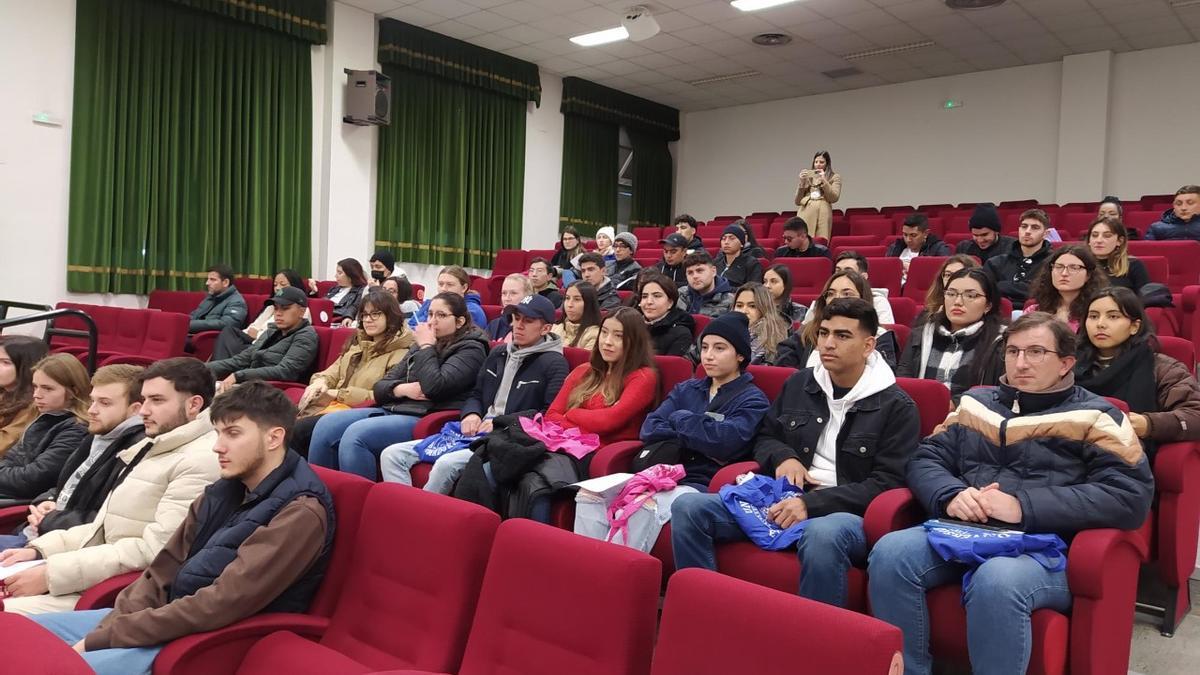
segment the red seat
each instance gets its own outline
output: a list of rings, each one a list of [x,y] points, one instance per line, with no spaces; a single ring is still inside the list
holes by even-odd
[[[198,307],[207,294],[202,292],[154,290],[149,293],[148,308],[168,312],[174,312],[188,315]]]
[[[854,251],[868,258],[875,257],[881,257],[885,255],[887,249],[887,245],[878,245],[868,246],[859,245],[850,247],[842,246],[837,246],[830,250],[834,260],[842,253],[846,251]]]
[[[484,304],[481,306],[486,318],[490,322],[500,316],[503,310],[502,306],[494,304]]]
[[[920,310],[923,309],[923,305],[919,305],[913,299],[904,297],[889,297],[888,302],[892,309],[894,322],[908,327],[912,326]]]
[[[832,243],[834,247],[850,250],[858,246],[877,246],[883,244],[883,238],[876,235],[841,235],[833,238]]]
[[[27,617],[15,614],[0,612],[0,651],[3,655],[5,672],[26,675],[90,675],[95,672],[69,644]]]
[[[337,281],[326,280],[322,281],[320,279],[317,283],[318,292],[316,293],[321,297],[326,297],[331,289],[337,286]]]
[[[647,675],[656,629],[660,568],[658,560],[632,549],[586,538],[524,519],[512,519],[501,524],[496,536],[459,675],[496,675],[518,673],[525,675],[601,674]],[[582,610],[571,612],[568,620],[563,614],[563,600]],[[391,633],[382,639],[404,642]]]
[[[640,246],[652,242],[657,242],[660,238],[659,236],[660,228],[656,227],[636,227],[631,229],[633,234],[638,240]]]
[[[556,253],[556,249],[535,249],[528,251],[526,269],[528,269],[528,263],[534,259],[539,257],[544,259],[548,264]]]
[[[1175,308],[1159,307],[1149,307],[1145,309],[1147,317],[1154,325],[1158,335],[1172,337],[1180,335],[1180,321],[1176,313]]]
[[[160,359],[182,355],[190,317],[183,314],[147,309],[137,309],[63,302],[58,304],[56,308],[80,310],[89,315],[96,324],[98,360],[101,365],[112,363],[128,363],[146,365]],[[50,343],[52,349],[76,354],[83,358],[87,344],[86,338],[53,336]],[[86,323],[81,319],[65,315],[55,320],[55,327],[63,329],[86,330]]]
[[[328,327],[334,320],[333,310],[335,305],[331,300],[324,298],[308,298],[308,306],[311,323],[315,327]]]
[[[1129,242],[1129,253],[1135,257],[1158,256],[1167,258],[1169,262],[1169,278],[1168,285],[1173,292],[1182,292],[1183,288],[1200,282],[1200,242],[1187,240],[1159,241],[1134,240]]]
[[[312,642],[314,628],[306,622],[298,623],[299,633],[284,627],[251,646],[237,671],[241,675],[288,673],[362,672],[399,668],[426,669],[437,672],[457,672],[500,517],[475,504],[398,485],[384,483],[373,487],[366,500],[354,558],[356,564],[318,642]]]
[[[1146,268],[1151,281],[1156,283],[1169,284],[1170,280],[1170,266],[1167,258],[1162,256],[1142,256],[1135,259],[1141,261]]]
[[[889,290],[889,297],[897,297],[901,295],[901,280],[903,272],[903,265],[898,257],[867,257],[869,282],[872,287],[885,288]]]
[[[269,278],[247,278],[243,277],[235,280],[234,285],[241,293],[245,294],[274,295],[274,284],[273,277]]]
[[[920,256],[910,261],[908,273],[903,290],[903,295],[923,303],[927,290],[932,286],[940,268],[947,258],[943,256]]]
[[[791,275],[793,292],[817,293],[821,291],[832,272],[833,266],[831,259],[823,257],[813,257],[811,258],[779,258],[776,262],[787,267]]]
[[[969,232],[948,232],[942,237],[944,242],[949,246],[952,251],[956,251],[959,243],[971,239],[972,237],[971,233]]]
[[[669,582],[651,675],[692,675],[698,673],[753,673],[757,675],[791,675],[798,672],[825,673],[898,673],[902,671],[902,636],[899,629],[874,618],[799,597],[792,593],[764,588],[706,570],[689,568],[674,575]],[[767,645],[788,645],[788,649],[763,648]],[[797,654],[802,654],[802,669],[798,669]]]
[[[898,324],[883,324],[883,327],[893,332],[895,336],[897,344],[897,359],[902,355],[910,335],[911,330],[909,325],[897,323]]]
[[[511,273],[521,273],[528,269],[527,264],[526,252],[521,249],[501,249],[496,252],[493,263],[492,276],[497,276],[502,277]]]
[[[307,614],[274,613],[257,615],[217,630],[193,634],[168,643],[156,659],[153,672],[157,675],[205,675],[216,672],[233,672],[247,651],[262,637],[278,630],[294,630],[302,624],[308,634],[316,638],[327,625],[339,602],[354,568],[362,563],[356,552],[363,509],[373,483],[355,475],[313,466],[315,470],[327,487],[333,499],[337,522],[332,554],[327,570]]]
[[[946,235],[954,233],[970,233],[969,223],[971,212],[954,212],[947,214],[943,214],[942,219],[944,224],[943,228]]]
[[[127,363],[139,365],[149,365],[155,361],[183,355],[190,320],[187,315],[146,310],[148,317],[141,345],[133,351],[108,355],[100,362],[102,366],[119,363]]]
[[[564,356],[571,371],[579,366],[589,362],[592,350],[573,347],[564,347],[563,352]]]
[[[850,216],[848,219],[850,236],[873,235],[883,240],[896,235],[896,228],[890,218],[872,217],[858,217]]]
[[[703,314],[691,314],[694,322],[694,337],[698,339],[700,335],[707,326],[711,322],[712,318]]]

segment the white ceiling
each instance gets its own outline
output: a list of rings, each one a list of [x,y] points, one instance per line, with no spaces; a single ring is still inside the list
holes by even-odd
[[[748,13],[735,9],[725,0],[344,0],[352,5],[536,63],[546,72],[580,77],[687,111],[693,111],[1058,60],[1067,55],[1104,50],[1123,52],[1192,42],[1200,39],[1200,3],[1175,8],[1166,0],[1010,0],[995,8],[972,11],[952,11],[940,0],[803,0],[787,5]],[[617,26],[624,8],[638,4],[649,7],[663,32],[646,40],[582,48],[568,41],[571,36]],[[849,62],[839,55],[930,39],[937,44],[922,50]],[[697,86],[687,81],[755,69],[762,75],[737,81]],[[749,39],[765,31],[791,34],[793,43],[779,47],[761,47]],[[854,65],[864,74],[833,80],[821,72]]]

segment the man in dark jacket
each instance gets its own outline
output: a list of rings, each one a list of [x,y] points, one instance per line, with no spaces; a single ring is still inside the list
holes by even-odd
[[[1029,209],[1021,214],[1018,239],[1005,253],[998,253],[987,261],[985,268],[997,283],[1002,295],[1012,302],[1014,309],[1020,309],[1028,298],[1029,285],[1051,252],[1050,243],[1044,240],[1049,226],[1049,218],[1042,209]]]
[[[205,285],[208,295],[190,315],[189,333],[194,333],[211,330],[221,330],[227,325],[241,329],[246,322],[248,311],[244,298],[233,284],[234,274],[232,268],[224,264],[217,264],[208,269]]]
[[[98,673],[149,673],[155,657],[166,642],[197,632],[214,630],[261,612],[306,612],[328,565],[335,529],[333,500],[323,482],[302,458],[288,449],[286,439],[298,411],[281,391],[263,383],[251,383],[216,398],[210,412],[219,435],[214,450],[221,464],[221,476],[192,505],[185,520],[147,570],[116,598],[115,608],[41,615],[34,620],[72,645]]]
[[[682,263],[687,253],[687,240],[681,235],[676,232],[659,241],[663,248],[663,259],[654,266],[654,268],[673,281],[680,290],[687,285],[687,277]]]
[[[512,342],[496,346],[488,355],[472,390],[462,407],[460,418],[461,431],[467,436],[492,432],[493,419],[499,415],[532,414],[545,411],[558,393],[569,371],[568,364],[563,356],[561,338],[550,332],[555,320],[555,309],[545,297],[534,295],[505,310],[512,324]],[[421,460],[415,448],[422,440],[418,439],[389,446],[381,453],[380,464],[384,480],[412,485],[411,468]],[[469,448],[444,454],[437,459],[424,489],[447,495],[471,456]]]
[[[589,252],[579,257],[579,268],[582,279],[596,288],[598,302],[602,311],[610,312],[622,305],[614,285],[605,273],[605,265],[602,256],[594,252]]]
[[[811,257],[821,257],[832,258],[830,250],[826,247],[812,241],[807,224],[803,219],[797,216],[793,216],[784,223],[782,237],[785,245],[778,248],[775,254],[775,258],[790,257],[802,258]]]
[[[923,440],[907,465],[907,485],[928,516],[994,525],[1034,534],[1054,534],[1069,540],[1079,531],[1096,528],[1137,529],[1147,517],[1154,491],[1153,476],[1141,445],[1127,417],[1111,403],[1074,385],[1075,337],[1066,324],[1043,312],[1033,312],[1016,320],[1005,334],[1005,375],[998,388],[969,391],[943,425],[944,430]],[[976,568],[963,591],[969,654],[976,671],[1024,673],[1030,659],[1031,613],[1042,607],[1065,613],[1072,603],[1066,570],[1051,571],[1028,555],[988,559]],[[968,566],[944,560],[929,544],[926,530],[920,525],[885,535],[869,553],[869,592],[874,615],[903,630],[905,671],[921,675],[931,673],[926,594],[932,587],[960,583]]]
[[[0,550],[22,547],[31,539],[47,532],[64,529],[92,521],[106,498],[119,481],[127,465],[118,458],[118,454],[145,438],[144,426],[140,412],[140,385],[138,378],[143,369],[137,366],[117,364],[99,368],[92,377],[91,404],[88,410],[88,432],[60,470],[58,484],[33,500],[26,525],[13,534],[0,536]]]
[[[1172,208],[1165,211],[1161,219],[1150,226],[1145,235],[1145,240],[1200,240],[1200,203],[1200,186],[1190,185],[1181,188],[1177,191]]]
[[[535,293],[551,301],[555,309],[561,307],[563,300],[563,296],[559,289],[555,280],[554,269],[544,258],[536,257],[530,261],[528,275],[530,282]]]
[[[638,240],[632,233],[624,232],[616,235],[613,245],[615,260],[609,273],[609,278],[615,290],[635,290],[637,277],[642,268],[640,264],[633,258],[638,246]]]
[[[748,282],[762,282],[764,272],[761,263],[745,249],[747,238],[746,231],[738,223],[732,223],[724,229],[720,242],[721,252],[716,261],[716,268],[718,276],[725,279],[734,290]]]
[[[1010,250],[1016,240],[1010,237],[1000,235],[1001,223],[995,206],[990,203],[984,203],[976,206],[968,222],[971,238],[958,243],[955,253],[976,256],[984,265],[990,259],[998,255],[1004,255]]]
[[[285,286],[269,301],[275,305],[274,325],[265,330],[247,349],[227,359],[209,362],[208,366],[218,380],[219,390],[225,390],[239,383],[255,380],[306,381],[316,362],[319,349],[319,339],[315,330],[303,316],[307,306],[307,297],[301,289]]]
[[[682,262],[687,276],[688,287],[681,290],[677,307],[690,314],[702,314],[712,317],[717,317],[729,311],[733,303],[733,290],[726,279],[717,275],[716,266],[706,252],[690,253]]]
[[[701,252],[705,250],[703,240],[696,234],[697,222],[692,216],[686,214],[681,214],[674,219],[673,224],[676,228],[676,232],[684,238],[685,242],[684,249],[689,254],[695,252]]]
[[[885,252],[885,257],[900,257],[903,266],[902,283],[906,280],[909,265],[914,258],[921,256],[949,256],[951,252],[949,246],[934,234],[929,232],[929,224],[927,216],[921,213],[914,213],[906,217],[902,227],[902,237],[894,240]]]
[[[919,441],[919,416],[914,403],[896,384],[892,371],[873,350],[879,321],[869,302],[855,298],[833,300],[825,308],[819,333],[820,364],[792,375],[764,418],[752,451],[764,474],[785,478],[806,491],[801,498],[784,500],[771,507],[770,516],[781,529],[807,521],[798,549],[801,568],[799,594],[807,598],[845,607],[847,599],[847,574],[851,566],[865,566],[868,551],[862,517],[874,496],[902,484],[905,463]],[[718,543],[748,539],[717,495],[698,494],[681,496],[672,506],[672,539],[676,568],[697,567],[716,569],[715,547]]]

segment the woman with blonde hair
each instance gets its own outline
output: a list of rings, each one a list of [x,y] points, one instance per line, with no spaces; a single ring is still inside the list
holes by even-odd
[[[775,301],[770,292],[763,284],[752,282],[739,287],[735,293],[733,311],[745,314],[749,321],[749,329],[751,337],[751,365],[773,365],[778,357],[779,345],[788,338],[789,327],[775,307]]]
[[[80,445],[87,433],[86,420],[91,384],[86,370],[75,356],[64,354],[51,354],[34,365],[32,377],[33,389],[32,400],[39,414],[25,430],[20,439],[0,460],[0,499],[27,502],[54,486],[62,467],[72,452]]]
[[[1089,249],[1107,274],[1110,285],[1127,288],[1136,293],[1151,281],[1144,263],[1128,254],[1128,234],[1124,225],[1119,219],[1101,216],[1095,219],[1089,227],[1084,237]]]

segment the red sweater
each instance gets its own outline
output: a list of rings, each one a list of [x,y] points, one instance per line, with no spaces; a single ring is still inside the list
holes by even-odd
[[[597,433],[603,445],[618,441],[638,439],[640,428],[655,399],[658,387],[658,375],[652,368],[641,368],[628,375],[623,383],[622,390],[615,403],[610,406],[606,404],[602,393],[598,392],[577,407],[568,410],[568,400],[574,388],[579,386],[591,366],[585,363],[577,367],[570,373],[544,417],[565,427],[575,427],[586,433]]]

